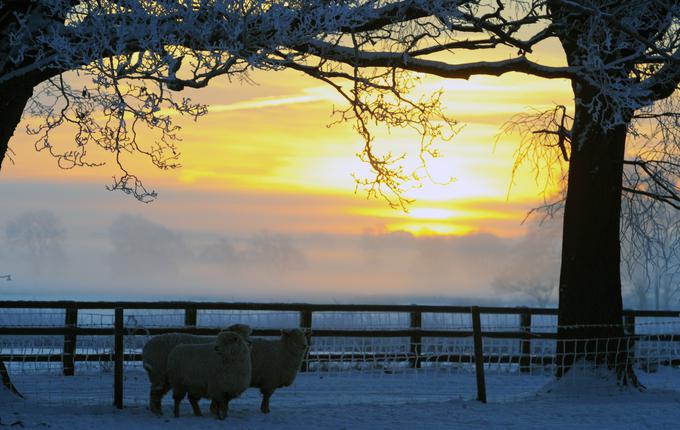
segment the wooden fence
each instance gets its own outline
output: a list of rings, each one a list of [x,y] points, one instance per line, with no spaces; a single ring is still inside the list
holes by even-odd
[[[64,327],[26,326],[0,326],[0,335],[55,335],[64,337],[63,354],[36,354],[28,356],[0,355],[0,361],[62,362],[64,375],[74,375],[76,361],[114,361],[114,405],[119,408],[123,408],[123,365],[125,361],[141,361],[141,354],[124,354],[124,337],[133,333],[139,327],[125,327],[125,310],[184,310],[184,325],[177,327],[156,327],[144,328],[144,334],[152,335],[173,332],[209,335],[217,334],[221,328],[211,327],[197,327],[198,311],[207,310],[299,312],[299,327],[312,330],[313,338],[326,337],[391,338],[401,337],[410,339],[410,352],[404,356],[412,368],[420,367],[425,356],[421,348],[423,338],[431,337],[444,338],[473,338],[473,356],[463,355],[448,355],[433,359],[462,363],[474,363],[477,382],[477,397],[482,403],[486,401],[484,362],[500,362],[518,364],[520,371],[527,372],[532,364],[550,364],[555,360],[551,357],[534,357],[531,353],[531,339],[557,339],[557,333],[532,331],[532,317],[536,315],[557,315],[557,309],[520,307],[443,306],[431,305],[372,305],[310,304],[198,302],[127,302],[69,301],[0,301],[0,313],[4,309],[64,309]],[[410,327],[401,329],[315,329],[312,325],[314,312],[370,312],[405,313],[409,315]],[[470,314],[472,330],[422,329],[423,313],[446,314]],[[76,346],[78,335],[114,336],[114,354],[78,354]],[[514,339],[521,341],[520,354],[495,357],[483,352],[483,338],[500,339]],[[78,327],[78,310],[114,310],[114,322],[112,327]],[[518,315],[519,323],[517,330],[496,331],[483,331],[481,321],[481,314]],[[625,310],[623,323],[628,336],[635,336],[635,317],[680,317],[680,311],[641,311]],[[333,354],[310,354],[301,371],[306,371],[310,361],[335,359]],[[255,328],[253,336],[277,336],[280,330]],[[657,335],[654,340],[665,341],[680,341],[680,335]]]

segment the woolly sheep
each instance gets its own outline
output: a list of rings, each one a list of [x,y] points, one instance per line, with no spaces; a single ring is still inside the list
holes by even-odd
[[[262,413],[270,413],[269,400],[275,389],[291,385],[295,378],[300,368],[308,346],[306,335],[304,331],[300,329],[281,330],[281,338],[276,340],[251,339],[252,343],[251,357],[252,361],[252,374],[251,387],[259,388],[262,395],[261,409]]]
[[[174,347],[180,344],[205,344],[214,343],[216,336],[200,336],[182,333],[168,333],[152,337],[144,346],[142,354],[143,366],[147,372],[150,382],[149,408],[154,414],[162,415],[161,401],[165,394],[170,390],[170,386],[167,380],[167,371],[166,369],[168,356]],[[235,324],[225,329],[240,334],[246,341],[251,332],[251,328],[243,324]]]
[[[170,352],[167,362],[167,371],[168,381],[173,390],[174,408],[174,416],[179,418],[179,407],[182,400],[187,394],[195,415],[202,415],[197,401],[204,397],[210,398],[215,404],[218,419],[224,419],[228,413],[228,404],[230,400],[237,397],[248,388],[251,380],[251,370],[250,347],[239,332],[223,331],[217,337],[214,344],[181,344],[177,346]]]

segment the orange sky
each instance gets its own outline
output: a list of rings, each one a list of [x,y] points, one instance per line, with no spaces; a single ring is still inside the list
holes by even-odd
[[[210,114],[197,122],[182,120],[182,168],[166,173],[142,164],[139,174],[160,193],[172,189],[219,192],[224,191],[267,195],[273,193],[297,196],[320,196],[331,208],[333,222],[317,222],[328,217],[329,206],[288,208],[284,212],[293,211],[317,232],[337,232],[358,233],[369,228],[388,232],[404,230],[416,234],[463,234],[482,231],[511,237],[522,232],[519,224],[528,209],[540,202],[541,192],[528,168],[520,172],[509,195],[510,174],[518,136],[502,135],[495,145],[501,125],[514,115],[530,108],[545,109],[557,103],[569,104],[571,93],[567,81],[546,80],[511,73],[500,78],[474,77],[468,81],[425,78],[418,91],[426,94],[443,87],[445,111],[464,126],[449,143],[441,143],[442,158],[429,161],[429,171],[436,183],[425,179],[405,195],[416,200],[407,213],[391,209],[382,201],[366,201],[363,190],[354,194],[355,184],[351,174],[366,176],[369,169],[354,156],[363,143],[348,123],[330,127],[332,106],[343,103],[330,87],[294,72],[254,73],[255,85],[215,81],[208,90],[189,93],[195,100],[210,104]],[[46,154],[35,154],[31,148],[31,137],[19,132],[11,143],[15,164],[5,163],[0,178],[7,180],[35,180],[107,183],[111,174],[108,167],[61,172]],[[408,154],[406,166],[415,166],[419,136],[400,129],[388,131],[377,127],[377,143]],[[294,227],[267,222],[267,229],[277,231]],[[282,208],[268,207],[264,196],[259,208],[265,211],[276,211]],[[69,136],[63,132],[57,139],[69,140]]]
[[[62,219],[68,233],[64,245],[66,263],[45,267],[45,262],[29,262],[0,244],[0,271],[11,272],[14,280],[4,293],[19,298],[78,298],[86,294],[112,298],[142,296],[175,298],[321,300],[392,295],[428,297],[499,297],[493,287],[495,280],[512,272],[526,272],[520,258],[522,239],[532,227],[520,224],[528,211],[542,202],[543,193],[529,167],[520,170],[509,195],[511,170],[519,136],[497,136],[504,122],[527,109],[547,109],[557,104],[571,105],[572,93],[567,81],[540,79],[513,73],[499,77],[474,77],[468,81],[424,78],[417,91],[425,95],[443,87],[445,112],[463,126],[450,142],[439,145],[442,157],[427,163],[433,182],[410,183],[406,197],[416,199],[407,212],[391,209],[383,200],[368,200],[363,190],[356,191],[352,175],[365,176],[368,170],[355,155],[363,143],[349,123],[329,127],[333,106],[343,102],[328,86],[292,71],[252,73],[253,84],[215,80],[208,89],[181,93],[210,106],[210,114],[196,122],[181,119],[181,169],[163,172],[142,161],[135,162],[135,172],[160,194],[158,201],[145,205],[124,194],[104,191],[115,171],[109,166],[61,171],[47,154],[34,152],[31,137],[18,130],[11,143],[14,164],[6,160],[0,172],[0,199],[10,203],[0,216],[0,226],[30,210],[50,210]],[[163,263],[151,258],[155,251],[127,257],[119,253],[110,226],[127,221],[125,239],[142,250],[147,232],[159,231],[160,243],[178,234],[184,250]],[[406,167],[416,166],[418,135],[375,128],[377,145],[408,153]],[[558,258],[559,234],[545,234],[544,246],[552,261]],[[560,51],[553,46],[536,55],[552,64],[560,63]],[[68,142],[73,138],[64,131],[54,134],[53,142]],[[545,266],[546,277],[554,276],[555,264]],[[471,59],[468,54],[454,57],[459,63]],[[141,260],[144,270],[132,270]],[[404,298],[406,304],[421,300]]]

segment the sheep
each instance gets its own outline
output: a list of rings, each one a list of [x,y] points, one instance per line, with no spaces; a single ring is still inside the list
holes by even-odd
[[[250,336],[252,334],[252,330],[250,326],[243,324],[233,324],[225,329],[225,331],[231,331],[236,333],[240,335],[249,346],[251,345],[251,341]]]
[[[230,400],[237,397],[248,388],[251,381],[251,369],[250,347],[239,332],[223,331],[217,337],[214,344],[181,344],[175,347],[170,353],[167,360],[167,377],[173,392],[175,418],[179,416],[179,405],[187,393],[195,416],[202,416],[198,401],[202,397],[210,398],[215,404],[218,419],[223,420],[228,415],[228,404]]]
[[[144,346],[142,354],[143,366],[147,372],[150,382],[149,409],[154,413],[158,415],[162,415],[161,401],[165,394],[170,390],[170,386],[167,380],[167,372],[166,368],[168,356],[174,347],[180,344],[206,344],[215,342],[215,336],[200,336],[182,333],[168,333],[152,337]],[[227,331],[232,331],[238,333],[247,341],[252,329],[249,326],[242,324],[235,324],[226,328]]]
[[[295,378],[300,368],[308,347],[307,337],[304,331],[300,329],[281,330],[281,338],[276,340],[252,339],[251,357],[252,361],[252,374],[251,387],[259,388],[262,395],[261,411],[266,414],[270,412],[269,400],[275,389],[291,385]]]

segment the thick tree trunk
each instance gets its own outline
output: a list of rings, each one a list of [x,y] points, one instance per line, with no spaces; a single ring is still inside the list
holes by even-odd
[[[33,85],[11,85],[0,86],[0,169],[7,153],[9,141],[13,135],[17,126],[21,120],[21,116],[26,105],[33,93]]]
[[[622,321],[623,313],[620,271],[620,225],[623,161],[628,124],[622,124],[610,129],[603,129],[586,106],[591,93],[574,84],[576,102],[574,123],[572,130],[572,146],[569,170],[568,187],[564,215],[562,258],[559,292],[558,335],[558,377],[569,370],[575,359],[583,359],[625,370],[624,376],[632,376],[629,368],[623,369],[619,366],[627,361],[627,347],[620,339],[624,336]]]

